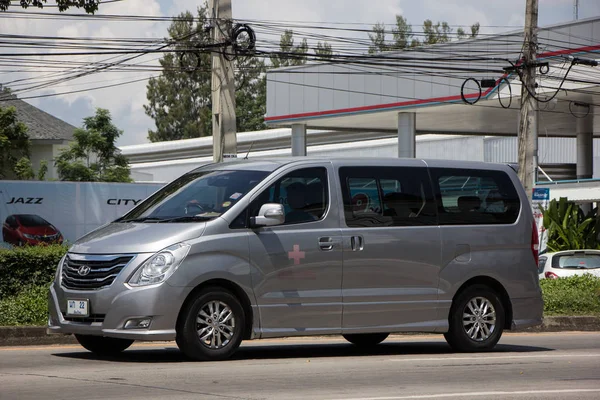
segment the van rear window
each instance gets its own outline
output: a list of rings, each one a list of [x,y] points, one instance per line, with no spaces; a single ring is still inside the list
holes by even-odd
[[[458,225],[465,224],[469,225],[488,224],[512,224],[517,220],[520,209],[520,202],[518,194],[511,180],[507,174],[501,171],[439,168],[431,168],[438,199],[438,212],[441,225]]]
[[[575,253],[573,254],[569,254],[554,256],[552,260],[552,268],[575,269],[596,269],[600,268],[600,254],[595,254]]]

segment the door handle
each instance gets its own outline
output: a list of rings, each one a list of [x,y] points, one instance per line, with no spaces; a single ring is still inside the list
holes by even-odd
[[[352,236],[351,239],[351,247],[352,251],[362,251],[364,247],[363,242],[363,238],[360,236]]]
[[[332,250],[335,243],[332,237],[322,237],[320,238],[319,239],[319,246],[322,250],[326,250],[327,251]]]

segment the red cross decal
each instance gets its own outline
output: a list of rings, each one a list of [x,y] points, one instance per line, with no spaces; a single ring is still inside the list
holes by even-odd
[[[293,246],[293,250],[292,252],[288,252],[288,258],[294,260],[294,265],[299,265],[300,263],[300,259],[305,258],[305,253],[304,251],[300,251],[300,249],[299,245],[295,245]]]

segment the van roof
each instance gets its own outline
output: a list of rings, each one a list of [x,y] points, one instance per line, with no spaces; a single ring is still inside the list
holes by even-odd
[[[464,161],[432,159],[401,158],[383,157],[338,157],[291,156],[287,157],[281,157],[249,159],[236,159],[220,163],[213,163],[205,165],[190,172],[209,169],[224,170],[241,169],[271,172],[285,165],[328,161],[334,166],[345,165],[349,163],[358,163],[363,166],[414,166],[425,165],[433,167],[462,168],[467,168],[505,170],[512,168],[508,164],[504,164],[475,161]]]

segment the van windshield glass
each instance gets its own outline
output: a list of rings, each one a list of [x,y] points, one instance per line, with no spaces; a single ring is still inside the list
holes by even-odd
[[[214,171],[208,170],[188,173],[177,179],[161,189],[144,201],[137,207],[115,222],[184,222],[205,221],[218,217],[234,205],[262,180],[267,176],[268,172],[260,171],[238,170]]]

